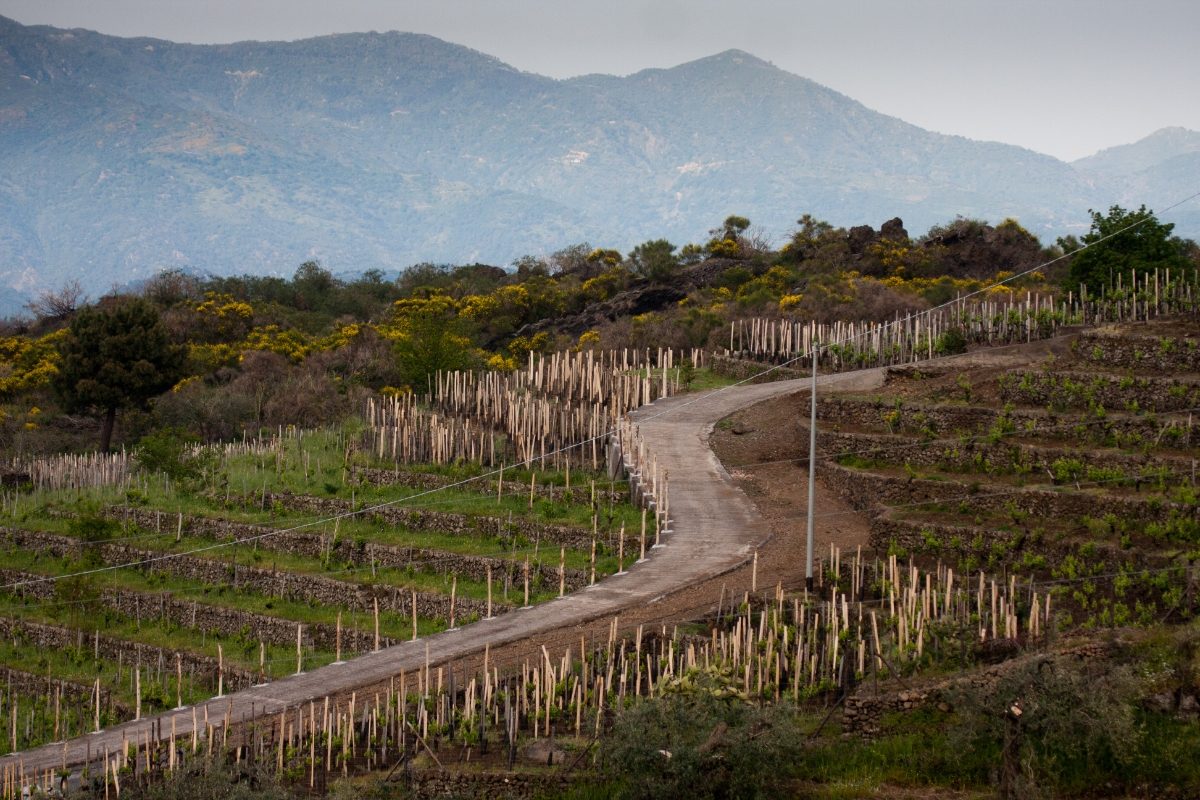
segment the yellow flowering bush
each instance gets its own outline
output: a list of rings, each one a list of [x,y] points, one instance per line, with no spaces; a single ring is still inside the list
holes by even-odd
[[[779,310],[782,312],[787,312],[796,308],[803,299],[803,294],[784,294],[779,301]]]
[[[296,362],[301,361],[311,351],[313,343],[309,337],[295,329],[282,329],[277,325],[269,325],[264,327],[253,329],[248,335],[240,347],[243,353],[256,350],[278,353]]]
[[[9,396],[23,391],[42,388],[49,385],[50,381],[58,371],[59,355],[56,344],[67,334],[63,329],[35,339],[23,336],[0,337],[0,396]]]

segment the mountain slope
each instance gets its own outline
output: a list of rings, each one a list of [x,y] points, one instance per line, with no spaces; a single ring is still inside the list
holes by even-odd
[[[1180,127],[1172,127],[1159,130],[1136,142],[1105,149],[1093,155],[1072,162],[1073,166],[1085,173],[1111,178],[1134,174],[1153,168],[1174,158],[1200,152],[1200,133]]]
[[[333,269],[400,268],[421,260],[505,262],[523,253],[550,250],[581,239],[625,249],[651,236],[693,241],[731,212],[746,215],[778,236],[806,211],[846,226],[901,215],[916,232],[959,216],[1016,217],[1040,235],[1061,233],[1109,197],[1064,162],[1019,148],[929,133],[735,50],[669,69],[559,81],[519,71],[492,57],[427,36],[397,33],[336,35],[295,42],[201,46],[20,25],[0,16],[0,285],[30,291],[82,275],[92,291],[176,266],[224,272],[292,272],[303,259],[318,258]]]

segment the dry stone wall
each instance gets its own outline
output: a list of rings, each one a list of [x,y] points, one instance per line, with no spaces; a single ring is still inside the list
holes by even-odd
[[[949,690],[980,689],[990,686],[1010,671],[1027,663],[1031,658],[1052,661],[1097,661],[1111,657],[1114,647],[1106,642],[1091,642],[1052,654],[1034,653],[1004,662],[970,674],[922,686],[918,686],[876,695],[865,688],[845,698],[843,714],[843,732],[868,738],[880,735],[882,718],[887,714],[920,709],[934,703],[945,703]]]
[[[290,646],[295,644],[297,623],[290,620],[228,607],[211,605],[176,597],[168,592],[155,593],[105,589],[96,594],[96,603],[128,619],[152,621],[158,620],[214,635],[232,638],[242,637],[272,645]],[[307,623],[302,626],[303,641],[319,649],[333,652],[336,648],[336,626],[319,623]],[[344,626],[341,633],[343,653],[369,653],[374,647],[373,632]],[[54,583],[42,581],[16,586],[13,591],[21,596],[41,600],[55,600]],[[38,579],[36,574],[12,570],[0,570],[0,580],[7,584],[17,584]],[[381,646],[387,646],[397,641],[381,636]]]
[[[81,630],[15,619],[0,618],[0,638],[19,640],[40,649],[66,650],[71,648],[86,649],[102,658],[131,665],[155,666],[174,674],[178,654],[182,671],[194,680],[213,686],[217,684],[218,659],[189,652],[171,650],[139,642],[110,637],[96,632],[89,634]],[[253,685],[258,677],[254,673],[224,665],[224,683],[227,688],[236,690]]]
[[[333,538],[332,534],[291,531],[222,519],[188,515],[172,517],[152,510],[124,506],[105,509],[106,516],[150,530],[169,532],[181,524],[182,532],[197,534],[223,541],[251,539],[262,549],[320,559],[328,555],[345,564],[415,570],[449,575],[454,574],[485,582],[490,567],[495,579],[508,575],[513,581],[523,577],[524,561],[454,553],[436,549],[395,546],[346,537]],[[530,566],[532,580],[546,586],[558,586],[558,568],[534,561]],[[588,575],[578,570],[566,570],[565,581],[568,591],[587,585]],[[293,495],[268,496],[268,502],[272,497],[322,500]],[[342,513],[334,510],[313,508],[321,512]],[[545,553],[548,558],[552,555],[557,563],[557,554]]]
[[[95,703],[95,690],[94,686],[58,679],[51,679],[44,675],[39,675],[8,667],[3,667],[3,689],[11,693],[32,696],[43,696],[58,689],[62,691],[62,701],[84,708],[92,708]],[[111,692],[102,686],[100,690],[100,706],[124,716],[133,711],[126,704],[115,699]]]
[[[1160,413],[1192,409],[1200,405],[1200,384],[1176,378],[1165,378],[1099,375],[1064,371],[1011,371],[1000,379],[1001,401],[1059,408],[1087,409],[1098,405],[1108,409],[1120,409],[1151,411]]]
[[[421,799],[474,797],[495,800],[532,800],[536,798],[559,796],[572,784],[571,777],[551,774],[541,775],[517,772],[477,772],[465,770],[419,770],[407,774],[408,792],[407,796]]]
[[[461,479],[424,472],[416,472],[397,468],[393,469],[357,466],[351,466],[350,471],[351,479],[361,484],[373,486],[400,486],[423,490],[441,489],[453,485],[458,490],[478,492],[485,495],[496,496],[499,480],[481,477],[466,483]],[[596,497],[598,503],[607,504],[624,502],[629,498],[621,491],[597,484]],[[529,497],[529,484],[514,480],[510,477],[505,480],[501,494],[506,497]],[[535,497],[552,500],[562,500],[566,488],[545,484],[536,484],[534,488]],[[578,482],[569,490],[577,501],[591,499],[591,488],[589,483]]]
[[[926,502],[930,504],[967,502],[977,511],[1009,513],[1013,508],[1034,518],[1081,519],[1085,516],[1100,517],[1108,514],[1150,522],[1165,522],[1173,513],[1200,519],[1200,509],[1149,499],[1074,491],[1056,491],[1027,488],[1001,492],[976,492],[971,486],[960,483],[883,475],[851,469],[830,463],[821,463],[818,473],[825,485],[840,495],[857,510],[879,510],[881,506],[911,506]]]
[[[1181,448],[1200,446],[1200,427],[1194,424],[1189,416],[1175,416],[1161,419],[1112,413],[1101,419],[1081,419],[1051,413],[1038,409],[997,410],[983,406],[955,406],[905,402],[898,405],[881,397],[875,400],[837,397],[827,397],[818,401],[818,428],[884,430],[891,432],[943,436],[962,433],[983,434],[995,429],[1007,430],[1026,437],[1056,438],[1090,443],[1106,436],[1144,445],[1163,444]]]
[[[165,553],[113,543],[95,545],[95,552],[105,564],[133,563],[154,559],[147,571],[164,573],[212,585],[225,585],[262,595],[370,612],[378,599],[380,609],[400,614],[410,613],[414,591],[393,586],[360,584],[320,576],[295,573],[183,555],[162,559]],[[0,541],[21,548],[52,553],[58,556],[79,556],[88,545],[70,536],[0,527]],[[451,598],[445,595],[416,591],[418,616],[448,619]],[[486,602],[465,598],[456,598],[456,615],[461,620],[472,614],[483,615],[486,611]],[[504,612],[508,608],[497,602],[493,613]]]
[[[923,440],[899,435],[828,432],[818,430],[818,446],[828,455],[851,454],[870,460],[917,467],[932,467],[966,472],[1003,473],[1035,471],[1044,475],[1060,459],[1077,460],[1090,469],[1117,472],[1132,480],[1158,470],[1164,470],[1185,476],[1191,471],[1193,459],[1156,452],[1129,454],[1110,449],[1046,447],[1009,441],[994,444],[984,439],[952,440]],[[1109,479],[1110,486],[1124,481]]]
[[[1193,337],[1181,336],[1149,336],[1115,328],[1101,328],[1080,334],[1075,347],[1076,354],[1086,360],[1108,368],[1130,368],[1142,370],[1158,370],[1170,373],[1200,373],[1200,341]]]
[[[780,366],[770,369],[773,365],[746,359],[736,354],[732,357],[714,353],[709,359],[709,367],[715,374],[738,381],[750,379],[749,383],[764,383],[810,376],[809,371]],[[763,374],[768,369],[772,370]]]

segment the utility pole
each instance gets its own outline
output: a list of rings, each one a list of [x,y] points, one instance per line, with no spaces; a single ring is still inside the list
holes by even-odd
[[[812,376],[810,392],[811,405],[810,422],[810,442],[808,466],[807,540],[806,559],[806,589],[810,594],[814,588],[813,564],[814,538],[815,473],[816,451],[817,391],[817,373],[818,347],[815,339],[812,346]]]

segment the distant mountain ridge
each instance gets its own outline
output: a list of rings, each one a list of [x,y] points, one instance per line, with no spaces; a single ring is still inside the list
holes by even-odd
[[[335,270],[398,269],[419,261],[506,263],[520,254],[552,250],[582,240],[626,250],[642,240],[664,236],[679,244],[699,239],[729,213],[743,214],[779,237],[805,212],[846,226],[901,216],[913,232],[960,216],[1016,217],[1046,241],[1080,224],[1091,206],[1175,200],[1178,187],[1200,183],[1200,133],[1171,129],[1072,165],[1022,148],[930,133],[735,49],[669,69],[646,70],[627,77],[591,75],[561,81],[520,71],[488,55],[425,35],[398,33],[339,34],[294,42],[193,45],[18,24],[0,16],[0,286],[26,294],[79,276],[92,291],[150,275],[163,268],[287,274],[312,257]],[[1200,212],[1191,213],[1177,232],[1200,235]]]

